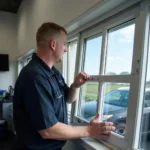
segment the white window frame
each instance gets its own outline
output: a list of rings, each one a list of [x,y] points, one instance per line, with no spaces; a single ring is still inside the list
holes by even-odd
[[[27,56],[29,57],[24,57],[18,60],[18,76],[23,67],[25,67],[29,62],[32,57],[32,55]]]
[[[70,82],[69,75],[70,77],[69,72],[69,68],[71,67],[69,63],[69,59],[71,59],[69,56],[70,52],[69,51],[69,44],[72,43],[77,42],[77,52],[78,50],[79,36],[79,34],[76,34],[70,37],[68,37],[67,42],[67,51],[63,57],[63,66],[62,73],[65,80],[68,85],[69,85]],[[72,111],[72,106],[71,104],[67,104],[68,121],[69,122],[71,122],[72,115],[71,117]],[[76,61],[75,64],[76,62],[77,64],[77,60],[74,60]],[[75,55],[77,56],[77,54]],[[77,59],[77,57],[75,58]],[[76,71],[76,68],[75,69]]]
[[[36,49],[34,48],[32,49],[28,52],[22,56],[17,59],[18,63],[18,76],[23,67],[25,67],[29,62],[32,58],[33,53],[37,52],[36,51]]]
[[[18,76],[23,67],[23,61],[22,60],[18,60],[18,71],[17,69]]]
[[[65,80],[68,85],[69,83],[69,77],[68,72],[69,64],[68,63],[70,58],[69,57],[69,53],[68,48],[69,50],[69,44],[72,42],[77,41],[78,44],[79,38],[79,34],[75,35],[71,36],[73,37],[68,37],[67,42],[67,51],[63,57],[63,68],[62,73]]]
[[[109,140],[107,142],[121,149],[137,150],[138,148],[139,137],[141,120],[142,112],[142,107],[144,90],[146,71],[146,56],[148,48],[147,47],[148,43],[147,45],[148,40],[144,40],[149,36],[148,32],[149,28],[149,10],[150,2],[147,0],[143,0],[145,1],[141,2],[141,6],[137,6],[137,7],[131,10],[127,10],[127,12],[120,14],[119,14],[112,19],[109,20],[104,23],[100,23],[100,25],[93,27],[89,30],[81,32],[81,36],[79,37],[78,52],[77,56],[80,60],[77,60],[76,74],[80,72],[82,67],[81,66],[83,57],[84,47],[84,39],[92,36],[98,33],[102,33],[103,35],[102,47],[101,58],[101,63],[99,64],[105,63],[103,59],[105,54],[105,50],[107,42],[107,31],[111,28],[130,20],[135,19],[135,34],[133,55],[132,66],[132,70],[131,75],[121,75],[113,76],[104,76],[103,73],[103,67],[100,68],[100,76],[93,76],[94,81],[98,81],[101,85],[103,80],[103,82],[121,82],[130,83],[130,89],[132,92],[132,94],[130,94],[129,99],[133,99],[136,100],[134,104],[130,101],[129,102],[127,118],[126,123],[128,127],[128,132],[127,132],[125,137],[120,136],[115,133],[113,133]],[[80,101],[78,101],[73,105],[72,110],[72,122],[75,124],[86,124],[88,121],[81,118],[77,116],[78,102]],[[102,105],[102,100],[100,100],[100,102],[98,105],[98,109],[100,114],[102,114],[101,111],[103,106]],[[101,92],[100,92],[99,99],[101,99]],[[100,91],[103,89],[99,88],[99,92]],[[98,140],[102,140],[99,137]],[[78,95],[79,97],[79,92]]]
[[[132,87],[131,87],[133,91],[131,92],[136,93],[131,95],[130,94],[130,99],[137,99],[137,101],[133,104],[130,100],[129,104],[129,108],[128,115],[127,123],[128,129],[127,135],[128,139],[128,147],[132,147],[134,149],[138,149],[140,136],[140,128],[142,123],[141,120],[142,116],[143,104],[145,89],[145,85],[147,69],[147,62],[148,58],[147,55],[149,47],[148,46],[149,42],[150,28],[150,11],[149,6],[150,8],[150,2],[147,0],[146,0],[142,3],[139,17],[137,19],[137,24],[135,34],[136,32],[135,38],[134,49],[135,49],[134,53],[135,56],[133,62],[133,67],[132,73],[134,74],[138,73],[137,74],[132,80]]]

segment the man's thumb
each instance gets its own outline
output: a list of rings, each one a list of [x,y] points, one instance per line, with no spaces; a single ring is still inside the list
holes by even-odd
[[[100,116],[99,112],[96,117],[94,119],[95,121],[99,121],[100,117]]]

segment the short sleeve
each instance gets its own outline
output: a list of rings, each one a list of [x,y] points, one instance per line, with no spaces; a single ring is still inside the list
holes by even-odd
[[[56,118],[53,104],[52,100],[52,96],[49,91],[50,91],[48,84],[44,78],[41,77],[43,76],[37,75],[33,78],[28,78],[26,81],[26,87],[24,91],[24,97],[23,95],[25,108],[29,116],[30,120],[31,123],[36,130],[40,130],[45,129],[51,127],[57,123],[57,118]]]

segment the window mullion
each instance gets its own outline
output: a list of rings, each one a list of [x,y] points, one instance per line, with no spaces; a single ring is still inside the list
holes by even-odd
[[[100,75],[103,75],[104,73],[105,65],[106,61],[105,57],[106,59],[106,54],[107,40],[107,30],[106,28],[103,32],[102,46],[102,49],[100,63]]]
[[[67,59],[68,52],[64,54],[62,64],[62,73],[65,80],[68,85],[68,73],[67,75],[68,69],[68,65],[67,67],[68,61],[68,57]],[[67,51],[68,49],[68,44],[67,46]]]
[[[105,74],[104,73],[105,65],[106,59],[105,61],[106,56],[106,52],[107,38],[107,31],[106,28],[103,32],[102,39],[102,45],[101,52],[100,67],[100,71],[99,69],[100,73],[99,71],[100,76],[98,76],[100,79],[101,75]],[[103,118],[103,102],[102,98],[103,92],[102,94],[103,90],[103,85],[102,83],[98,78],[99,82],[99,87],[98,92],[99,90],[98,99],[97,112],[100,113],[100,117],[101,115],[100,120],[101,121],[103,120],[102,116]],[[94,79],[93,77],[92,79]]]
[[[85,59],[86,47],[86,39],[82,38],[82,53],[80,53],[80,57],[81,57],[79,66],[80,68],[81,69],[77,71],[82,72],[83,72],[85,63]],[[75,114],[77,117],[78,107],[80,108],[81,104],[81,100],[82,92],[83,92],[81,87],[78,93],[79,97],[79,99],[76,104],[75,110]],[[81,111],[80,109],[79,111]]]
[[[85,41],[81,38],[81,34],[78,34],[78,40],[77,49],[76,58],[75,73],[75,77],[81,70],[81,66],[82,60],[83,50],[82,52],[83,48],[83,41]],[[76,118],[73,116],[76,116],[77,112],[77,110],[79,99],[79,89],[77,92],[78,98],[77,96],[77,101],[76,102],[72,104],[71,113],[71,120],[72,124],[74,122],[76,122]]]
[[[68,43],[68,47],[67,56],[67,82],[69,86],[70,82],[69,83],[70,79],[69,71],[70,67],[70,59],[69,61],[70,57],[69,59],[70,53],[70,49],[69,51],[70,43]]]

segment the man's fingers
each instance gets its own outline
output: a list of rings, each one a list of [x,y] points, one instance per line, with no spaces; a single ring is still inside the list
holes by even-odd
[[[107,136],[111,135],[112,131],[116,130],[115,129],[115,127],[113,123],[111,122],[99,122],[95,121],[97,120],[99,115],[97,115],[90,123],[90,128],[91,132],[90,130],[92,136],[95,137],[95,136],[98,137],[96,136],[107,135]]]
[[[83,76],[85,80],[91,79],[90,78],[90,77],[87,73],[83,72],[79,73]]]
[[[100,127],[107,126],[111,126],[115,125],[111,122],[103,122],[99,123],[100,125]]]
[[[84,72],[84,73],[86,76],[87,81],[89,78],[90,80],[90,75]]]
[[[83,71],[84,79],[87,80],[88,79],[88,75],[84,72]]]
[[[100,135],[111,135],[111,131],[100,131]]]
[[[83,73],[85,72],[82,72],[77,76],[83,78],[85,81],[87,77],[86,78],[86,74]]]
[[[102,126],[100,130],[103,131],[114,131],[115,129],[115,127],[113,126],[103,126],[103,128]]]

